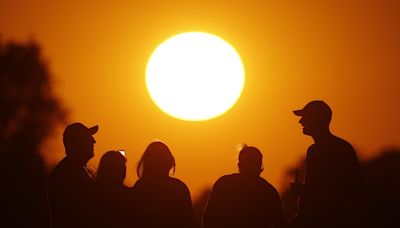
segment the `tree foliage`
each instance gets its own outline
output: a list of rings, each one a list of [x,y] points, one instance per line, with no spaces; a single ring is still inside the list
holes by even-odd
[[[0,42],[0,105],[1,109],[0,116],[0,176],[2,184],[0,192],[0,208],[3,218],[1,223],[7,227],[46,227],[49,223],[49,218],[46,200],[46,191],[47,175],[39,151],[42,144],[59,122],[64,120],[65,112],[52,89],[52,77],[41,55],[40,49],[36,43],[32,42],[26,44],[13,42]]]

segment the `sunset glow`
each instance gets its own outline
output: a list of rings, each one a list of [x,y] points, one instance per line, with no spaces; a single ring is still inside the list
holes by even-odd
[[[64,156],[63,131],[68,122],[81,122],[90,126],[99,125],[99,131],[95,136],[94,157],[88,162],[95,172],[103,154],[107,151],[121,149],[126,151],[127,167],[125,184],[130,187],[137,181],[136,166],[147,146],[154,139],[162,140],[169,146],[176,160],[177,167],[174,176],[187,184],[193,199],[198,199],[222,175],[237,172],[237,145],[244,143],[255,146],[261,150],[265,169],[261,174],[283,193],[293,179],[287,177],[288,170],[305,158],[307,149],[313,143],[312,138],[303,135],[299,119],[291,111],[301,108],[310,100],[325,100],[333,108],[332,132],[347,139],[355,148],[361,161],[379,156],[384,148],[400,148],[400,64],[400,1],[289,1],[198,1],[95,1],[25,1],[0,1],[0,39],[4,44],[10,41],[27,44],[32,40],[39,46],[42,59],[51,75],[51,90],[45,91],[44,95],[53,92],[66,111],[65,121],[51,128],[55,130],[41,145],[41,157],[49,173]],[[158,71],[163,71],[152,54],[164,49],[163,45],[193,31],[203,31],[202,35],[215,38],[229,48],[241,65],[233,70],[233,63],[228,69],[238,74],[220,78],[222,86],[215,75],[219,75],[209,68],[198,66],[189,66],[187,62],[177,62],[177,66],[170,71],[190,69],[185,81],[193,81],[192,75],[213,75],[212,82],[218,93],[211,102],[205,102],[210,109],[194,109],[195,99],[187,94],[177,96],[185,80],[174,82],[163,75],[166,84],[158,85],[160,74],[154,74],[154,89],[150,93],[149,73],[151,64]],[[35,97],[23,89],[12,89],[8,94],[3,89],[3,101],[10,105],[23,104],[26,100],[37,101]],[[18,129],[16,123],[24,127],[31,122],[21,122],[20,118],[40,115],[40,110],[28,114],[24,106],[16,115],[10,115],[11,121],[3,136],[8,136]],[[211,103],[228,93],[220,88],[233,85],[233,77],[242,77],[243,87],[237,83],[238,94],[221,98],[223,105]],[[205,117],[183,117],[171,112],[191,112],[202,116],[215,111],[214,106],[222,107],[219,116],[205,121]],[[199,88],[199,99],[212,97],[213,88],[200,88],[201,83],[196,80],[197,88],[185,88],[191,92]],[[155,95],[170,101],[173,105],[157,103]],[[177,55],[179,49],[175,48],[172,53],[165,53],[168,61]],[[42,88],[26,79],[26,88]],[[206,55],[204,63],[215,57],[215,53]],[[36,72],[30,69],[18,67],[17,71]],[[5,117],[9,109],[2,106]],[[23,95],[29,99],[23,99],[16,95]],[[11,103],[9,97],[19,101]],[[245,73],[245,78],[237,72]]]

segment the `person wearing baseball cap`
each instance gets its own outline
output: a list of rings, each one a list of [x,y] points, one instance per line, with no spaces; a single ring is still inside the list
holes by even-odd
[[[314,143],[308,148],[306,158],[305,183],[292,183],[292,191],[300,196],[300,202],[297,216],[291,221],[292,227],[354,227],[356,217],[355,213],[361,191],[362,181],[360,167],[355,151],[349,142],[332,134],[330,130],[330,124],[332,117],[332,110],[324,101],[318,100],[307,103],[303,109],[299,110],[293,111],[294,114],[301,117],[299,122],[303,128],[303,134],[313,137]]]
[[[87,227],[92,224],[91,217],[91,197],[94,185],[93,176],[86,167],[87,163],[94,155],[94,145],[96,141],[93,136],[98,130],[98,126],[87,127],[81,123],[73,123],[66,127],[63,134],[63,140],[66,156],[59,162],[50,175],[48,187],[48,196],[52,219],[52,228],[65,227]]]
[[[81,162],[85,164],[94,156],[93,148],[95,141],[93,136],[98,130],[98,125],[89,128],[80,123],[74,123],[69,125],[68,125],[64,131],[63,136],[63,140],[65,151],[67,156],[72,156],[73,158],[77,158]]]
[[[329,125],[332,117],[332,111],[330,107],[323,101],[319,100],[309,102],[303,109],[293,111],[294,114],[301,117],[300,123],[303,127],[303,133],[312,136],[317,137],[322,134],[328,134],[330,133],[329,129]]]

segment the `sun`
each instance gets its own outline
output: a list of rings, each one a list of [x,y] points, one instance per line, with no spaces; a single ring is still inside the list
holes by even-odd
[[[193,121],[201,121],[210,119],[221,115],[228,111],[236,102],[240,96],[244,87],[245,77],[244,67],[238,52],[228,42],[217,36],[209,33],[199,32],[186,32],[174,36],[161,43],[153,52],[147,64],[146,73],[146,85],[151,98],[162,111],[173,117],[184,120]]]

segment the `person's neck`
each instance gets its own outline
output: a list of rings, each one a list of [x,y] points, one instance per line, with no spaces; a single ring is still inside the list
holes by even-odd
[[[260,175],[260,173],[252,172],[247,172],[239,171],[240,174],[247,177],[259,177]]]
[[[82,159],[72,156],[67,156],[69,160],[76,164],[86,167],[87,163],[87,161],[83,161]]]
[[[324,140],[332,136],[332,134],[329,129],[322,131],[317,134],[312,136],[313,139],[316,144],[323,142]]]

